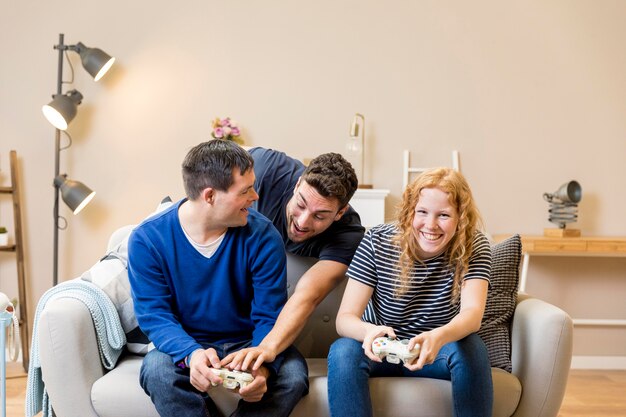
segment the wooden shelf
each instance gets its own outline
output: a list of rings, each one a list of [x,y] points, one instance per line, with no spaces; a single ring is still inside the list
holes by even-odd
[[[13,207],[14,233],[15,244],[6,246],[0,246],[0,252],[14,252],[16,260],[18,285],[18,302],[17,309],[19,313],[20,335],[23,361],[22,362],[23,367],[26,372],[28,371],[29,355],[30,350],[29,347],[30,335],[29,331],[28,310],[26,291],[24,267],[24,246],[22,234],[21,207],[17,163],[17,153],[13,149],[10,154],[11,187],[4,186],[0,187],[0,194],[4,194],[12,196]]]
[[[524,253],[542,256],[589,256],[626,257],[626,237],[548,237],[542,236],[522,235],[522,244]]]
[[[626,257],[626,237],[604,237],[600,236],[586,237],[551,237],[536,235],[521,235],[523,259],[519,287],[519,291],[525,291],[527,282],[527,275],[531,256],[578,257]],[[626,327],[626,320],[620,319],[590,319],[581,318],[572,320],[576,326],[609,326]],[[495,235],[494,240],[498,243],[512,235]]]

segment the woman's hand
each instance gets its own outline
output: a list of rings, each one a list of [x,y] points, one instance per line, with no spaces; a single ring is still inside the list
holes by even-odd
[[[443,336],[440,328],[425,332],[424,332],[410,339],[408,347],[412,350],[416,344],[420,344],[420,352],[418,357],[412,363],[403,365],[409,370],[413,371],[422,369],[424,366],[432,364],[436,358],[441,348],[445,343],[442,337]]]
[[[373,341],[378,337],[385,336],[392,338],[396,338],[393,328],[386,326],[373,326],[366,331],[365,335],[363,340],[362,347],[366,356],[370,359],[376,362],[383,362],[378,356],[373,353],[372,348]]]

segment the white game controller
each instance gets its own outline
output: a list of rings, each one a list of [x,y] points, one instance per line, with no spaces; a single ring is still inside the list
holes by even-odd
[[[388,337],[377,337],[372,344],[372,350],[375,355],[382,359],[386,359],[390,363],[398,364],[400,360],[404,363],[410,363],[419,356],[420,349],[420,345],[416,344],[412,350],[408,349],[409,340],[406,339],[402,340],[393,339]]]
[[[209,368],[214,374],[218,376],[223,380],[222,384],[225,388],[230,389],[235,389],[238,387],[242,388],[248,385],[254,379],[250,373],[233,370],[232,371],[225,368],[215,369],[217,368]]]

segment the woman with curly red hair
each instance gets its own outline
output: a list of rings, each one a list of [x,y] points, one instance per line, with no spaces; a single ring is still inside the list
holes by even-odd
[[[422,173],[405,189],[397,223],[379,225],[367,231],[347,272],[349,279],[337,317],[336,328],[342,337],[332,345],[329,355],[328,391],[331,416],[372,416],[368,384],[369,377],[411,376],[451,380],[454,416],[491,416],[493,391],[489,361],[485,345],[477,334],[485,308],[491,265],[491,247],[482,230],[482,221],[466,179],[459,172],[446,168],[436,168]],[[372,341],[381,336],[408,340],[408,349],[420,346],[419,355],[410,363],[393,364],[382,360],[372,352]]]

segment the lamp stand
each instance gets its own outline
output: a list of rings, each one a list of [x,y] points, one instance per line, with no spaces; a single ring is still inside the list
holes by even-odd
[[[53,215],[54,221],[53,244],[53,286],[58,285],[58,252],[59,230],[59,187],[54,185],[55,190],[54,195],[54,204]],[[62,95],[63,61],[63,52],[67,49],[64,44],[64,34],[59,34],[59,44],[54,47],[58,50],[58,62],[57,85],[56,95]],[[60,174],[60,138],[61,132],[59,129],[55,129],[55,173],[53,178],[57,178]]]
[[[356,113],[353,119],[350,129],[350,137],[354,139],[358,139],[360,143],[361,163],[361,170],[360,175],[358,179],[358,188],[363,189],[371,189],[374,187],[370,184],[365,184],[365,137],[365,118],[361,113]],[[357,144],[357,146],[350,144],[348,148],[352,151],[359,148]]]

